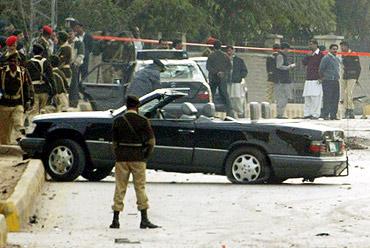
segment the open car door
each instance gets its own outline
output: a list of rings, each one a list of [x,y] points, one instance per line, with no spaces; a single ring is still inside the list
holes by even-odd
[[[130,79],[132,75],[135,63],[101,63],[93,68],[85,78],[81,82],[81,88],[80,90],[83,95],[85,99],[89,101],[91,105],[93,110],[98,111],[111,109],[115,109],[121,107],[124,103],[124,98],[127,86]]]

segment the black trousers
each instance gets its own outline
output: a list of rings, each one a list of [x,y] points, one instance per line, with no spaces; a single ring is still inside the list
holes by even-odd
[[[79,83],[80,75],[79,68],[75,66],[71,66],[72,72],[72,77],[70,86],[69,91],[69,103],[70,107],[76,108],[78,106],[79,96]]]
[[[214,97],[217,89],[222,101],[225,105],[226,111],[227,116],[234,117],[234,113],[232,109],[230,100],[229,95],[227,91],[227,86],[229,75],[225,75],[223,79],[220,78],[216,75],[211,76],[210,74],[210,86],[212,94],[213,98]]]
[[[323,96],[323,105],[321,117],[326,118],[330,117],[331,119],[335,119],[337,114],[340,94],[339,81],[337,80],[325,80],[322,82]]]

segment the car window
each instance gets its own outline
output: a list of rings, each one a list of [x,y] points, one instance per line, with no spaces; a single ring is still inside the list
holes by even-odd
[[[208,71],[206,67],[206,61],[196,61],[196,62],[202,71],[204,76],[208,79]]]
[[[151,112],[156,105],[160,102],[160,99],[156,98],[155,98],[141,106],[139,109],[139,114],[144,115],[149,112]]]
[[[203,81],[205,79],[204,78],[200,70],[193,65],[192,64],[184,65],[173,65],[169,64],[171,65],[166,65],[166,71],[165,71],[160,74],[161,82],[172,81],[170,80],[176,79],[197,80]]]

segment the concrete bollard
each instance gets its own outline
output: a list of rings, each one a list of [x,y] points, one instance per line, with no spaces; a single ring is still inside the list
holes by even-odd
[[[251,121],[256,121],[261,118],[261,111],[260,104],[257,102],[250,102],[250,117]]]
[[[271,119],[271,110],[270,103],[268,102],[262,102],[261,105],[261,112],[262,118],[267,119]]]

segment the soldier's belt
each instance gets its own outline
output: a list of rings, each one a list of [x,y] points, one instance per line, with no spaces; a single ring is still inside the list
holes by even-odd
[[[2,96],[6,99],[13,100],[17,100],[21,98],[21,95],[17,95],[13,96],[11,95],[5,94]]]
[[[118,143],[119,146],[123,146],[136,147],[142,147],[143,145],[144,144],[136,143]]]
[[[32,84],[35,85],[40,85],[46,83],[44,81],[36,80],[37,81],[32,81]]]
[[[70,65],[68,63],[67,65],[63,65],[62,68],[70,68]]]

